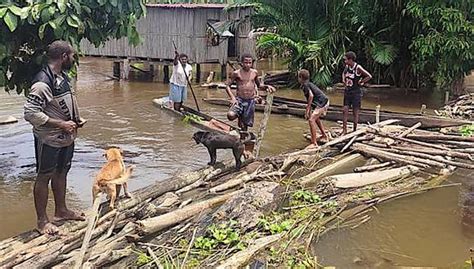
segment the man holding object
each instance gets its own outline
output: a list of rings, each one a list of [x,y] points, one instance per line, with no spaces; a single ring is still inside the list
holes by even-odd
[[[69,79],[65,72],[71,69],[73,65],[75,52],[70,44],[64,41],[58,40],[50,44],[47,51],[48,63],[34,78],[30,93],[24,106],[24,118],[33,125],[33,130],[35,145],[36,169],[37,175],[34,187],[34,199],[37,218],[37,230],[43,234],[56,234],[60,230],[49,219],[46,212],[50,180],[55,202],[55,212],[54,221],[71,220],[85,220],[84,215],[68,209],[66,205],[66,182],[67,174],[71,166],[74,148],[74,141],[77,135],[77,129],[86,122],[80,119],[76,98],[71,87]]]

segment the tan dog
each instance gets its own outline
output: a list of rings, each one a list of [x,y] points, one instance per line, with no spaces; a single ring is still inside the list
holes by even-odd
[[[126,197],[131,197],[127,189],[127,182],[135,166],[131,166],[125,169],[125,165],[123,159],[123,151],[119,148],[109,148],[104,155],[107,159],[107,163],[103,166],[99,173],[96,177],[92,189],[93,200],[94,202],[100,192],[106,193],[110,202],[109,207],[113,209],[117,197],[120,193],[121,186],[123,186]]]

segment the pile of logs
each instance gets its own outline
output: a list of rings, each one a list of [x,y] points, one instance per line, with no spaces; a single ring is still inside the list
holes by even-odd
[[[160,183],[137,191],[129,198],[120,199],[115,211],[108,211],[105,202],[97,218],[92,213],[90,219],[96,221],[94,226],[80,221],[61,225],[61,234],[53,237],[41,236],[32,231],[5,240],[0,243],[0,268],[31,268],[42,267],[65,268],[88,268],[112,265],[120,267],[141,265],[174,268],[236,268],[251,263],[254,258],[276,266],[286,264],[285,258],[287,253],[294,255],[304,246],[310,255],[314,255],[314,243],[327,231],[343,227],[355,228],[371,219],[368,213],[377,204],[400,197],[424,192],[430,189],[453,185],[440,185],[456,167],[473,169],[474,139],[457,136],[448,136],[430,132],[416,130],[417,125],[410,128],[394,125],[397,120],[391,120],[368,126],[364,126],[355,132],[334,139],[318,149],[302,150],[246,162],[241,171],[235,171],[232,161],[191,172],[182,173]],[[237,230],[244,247],[233,245],[216,245],[205,251],[195,243],[198,237],[202,238],[213,224],[226,226],[230,219],[237,223],[233,229]],[[258,220],[265,218],[278,224],[279,219],[292,220],[285,228],[270,230],[264,228]],[[337,173],[349,165],[355,173]],[[375,158],[360,166],[364,159],[362,155]],[[89,242],[81,250],[84,240]],[[318,268],[313,259],[309,263]]]
[[[435,113],[439,116],[443,116],[453,118],[467,119],[470,120],[474,119],[474,93],[461,96],[456,99],[449,102],[443,107],[439,110],[435,110]]]

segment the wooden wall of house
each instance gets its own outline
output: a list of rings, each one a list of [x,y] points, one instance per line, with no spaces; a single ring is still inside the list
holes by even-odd
[[[174,56],[173,40],[175,42],[180,52],[188,54],[191,61],[198,63],[217,62],[224,64],[227,60],[227,40],[223,41],[219,46],[209,46],[207,39],[207,21],[211,19],[222,21],[231,18],[235,18],[243,14],[250,14],[251,10],[249,8],[241,9],[227,13],[223,9],[207,8],[169,8],[147,7],[147,17],[140,19],[137,23],[137,28],[143,40],[141,44],[136,47],[130,46],[126,38],[107,41],[103,47],[96,48],[86,40],[81,41],[81,50],[85,55],[119,57],[132,57],[156,59],[172,59]],[[253,41],[248,41],[247,35],[251,28],[249,21],[240,25],[237,41],[237,54],[248,52],[253,53],[254,47]]]

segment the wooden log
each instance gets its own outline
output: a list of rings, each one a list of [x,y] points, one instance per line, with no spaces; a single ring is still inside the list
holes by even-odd
[[[280,177],[284,175],[285,175],[285,173],[280,171],[264,173],[259,173],[259,171],[258,170],[251,174],[244,173],[230,180],[229,180],[222,184],[214,187],[209,190],[210,193],[215,193],[230,189],[250,181],[254,180],[258,178],[276,177]]]
[[[407,166],[403,167],[380,171],[359,173],[355,173],[335,175],[328,177],[329,179],[333,180],[334,186],[338,188],[358,188],[379,183],[391,181],[400,179],[414,174],[419,171],[419,168],[412,166]]]
[[[450,165],[462,168],[470,169],[474,169],[474,165],[469,164],[460,162],[458,162],[447,160],[440,156],[436,156],[429,154],[417,152],[414,152],[406,149],[402,150],[395,149],[391,148],[393,149],[387,149],[387,151],[403,155],[407,155],[422,158],[426,160],[432,160],[440,163],[444,163]]]
[[[295,156],[303,154],[311,154],[322,150],[338,144],[357,136],[361,135],[367,132],[370,129],[367,127],[363,127],[353,132],[337,138],[332,140],[329,142],[323,145],[318,148],[312,149],[305,149],[298,151],[293,152],[283,155],[284,156]],[[397,122],[400,120],[387,120],[376,124],[372,125],[373,128],[377,128],[392,124]]]
[[[358,136],[354,136],[341,150],[340,152],[343,153],[345,151],[356,141],[357,137]]]
[[[393,162],[389,161],[391,162],[386,162],[378,164],[363,166],[354,168],[353,171],[356,172],[367,172],[390,166],[394,164],[394,162]]]
[[[264,115],[262,121],[260,125],[259,131],[257,136],[257,140],[255,146],[253,155],[257,158],[259,157],[261,147],[265,133],[270,115],[271,113],[273,102],[273,92],[270,92],[266,97],[266,102],[264,111]]]
[[[253,256],[258,252],[266,247],[271,244],[278,241],[283,237],[282,233],[273,235],[257,239],[252,243],[244,250],[240,251],[233,255],[229,258],[221,263],[216,269],[227,269],[240,268],[248,264]]]
[[[427,168],[430,166],[434,166],[443,168],[446,166],[441,163],[429,160],[426,160],[414,157],[387,152],[378,148],[366,145],[359,143],[357,143],[352,146],[353,149],[357,151],[371,156],[389,161],[393,161],[404,164],[417,166],[418,167]]]
[[[465,159],[470,160],[474,160],[472,155],[468,153],[460,152],[452,150],[442,150],[426,148],[410,147],[409,150],[413,152],[417,152],[422,153],[435,155],[446,156]],[[396,146],[391,146],[391,148],[403,151],[407,149],[406,147]]]
[[[416,129],[420,127],[421,127],[422,124],[423,123],[419,122],[417,123],[408,129],[398,136],[398,137],[402,138],[407,136],[407,135],[411,133]]]
[[[181,209],[176,210],[163,215],[143,220],[138,221],[139,229],[140,233],[145,234],[151,234],[159,231],[175,224],[183,221],[189,218],[198,214],[202,211],[206,209],[211,208],[219,204],[224,202],[233,196],[238,194],[241,191],[236,191],[231,193],[225,194],[214,198],[189,205]]]
[[[87,259],[87,263],[91,263],[101,257],[105,250],[110,250],[121,249],[125,247],[128,243],[127,237],[134,233],[136,229],[136,225],[132,222],[128,222],[120,232],[115,236],[104,241],[102,241],[92,246],[92,247],[89,251],[89,258]],[[70,258],[57,265],[53,267],[54,269],[65,268],[71,268],[75,266],[76,258],[79,253],[78,248],[67,255],[64,256]]]
[[[300,178],[300,182],[304,185],[313,184],[317,183],[318,180],[337,169],[346,164],[363,158],[360,154],[352,154],[350,155],[340,159],[335,162],[324,167],[318,170]]]
[[[376,128],[372,128],[368,131],[381,136],[391,138],[395,140],[422,146],[439,149],[444,150],[449,150],[449,148],[440,145],[436,145],[419,141],[416,140],[399,137],[395,135],[387,133],[384,132]]]
[[[444,141],[446,140],[451,141],[472,142],[474,142],[474,137],[470,137],[451,135],[443,135],[439,134],[441,135],[408,135],[407,138],[420,140],[429,141],[437,141],[435,140]]]
[[[61,252],[61,246],[72,242],[83,235],[85,231],[83,230],[87,224],[86,222],[75,222],[61,226],[61,233],[65,233],[74,234],[65,238],[43,236],[39,236],[35,230],[28,233],[37,237],[27,243],[19,242],[9,240],[9,243],[4,244],[4,249],[0,255],[0,267],[10,263],[15,259],[16,264],[31,258],[35,256],[30,253],[39,253],[44,245],[48,243],[52,250],[57,247],[56,251]],[[122,211],[128,210],[143,202],[153,200],[167,192],[178,190],[193,183],[201,178],[205,177],[217,169],[221,169],[222,173],[235,169],[233,160],[227,161],[222,164],[218,164],[213,167],[208,167],[191,172],[181,173],[168,180],[164,181],[159,184],[151,185],[137,191],[133,192],[132,198],[119,201],[117,206],[117,210]],[[99,219],[98,225],[114,216],[115,215],[105,215]]]
[[[454,148],[472,148],[474,147],[474,143],[470,142],[457,141],[439,140],[434,140],[433,143],[438,143]]]

